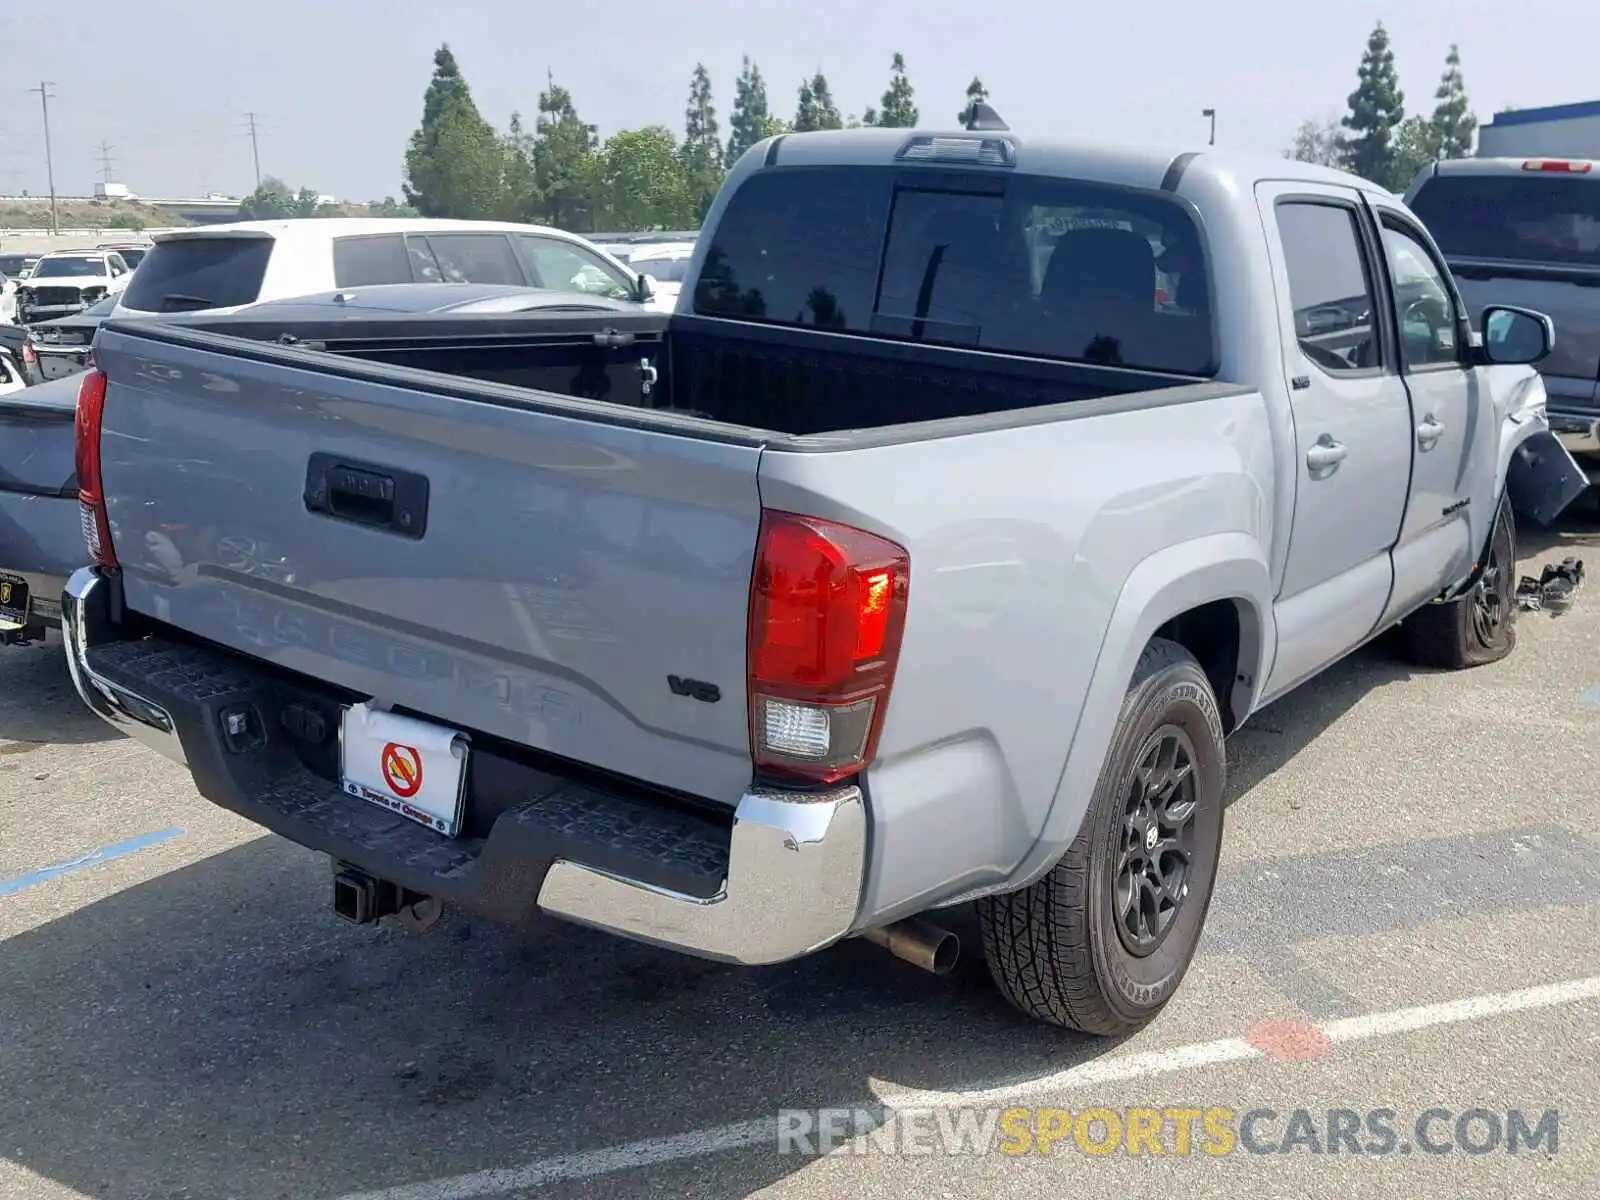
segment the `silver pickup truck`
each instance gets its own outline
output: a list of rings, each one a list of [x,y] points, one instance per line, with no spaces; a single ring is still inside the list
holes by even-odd
[[[1133,1029],[1160,1011],[1189,966],[1211,897],[1222,837],[1226,735],[1266,704],[1386,630],[1420,663],[1455,668],[1497,660],[1513,648],[1514,511],[1548,522],[1585,482],[1547,427],[1536,361],[1551,348],[1550,322],[1532,311],[1491,308],[1474,330],[1429,235],[1394,198],[1347,175],[1298,163],[1021,138],[994,124],[944,135],[871,129],[775,137],[741,158],[711,210],[675,315],[419,317],[365,311],[341,321],[254,315],[102,327],[80,397],[77,470],[90,557],[64,595],[67,654],[81,696],[97,713],[190,768],[201,795],[333,859],[335,909],[348,920],[430,923],[446,901],[513,924],[542,913],[716,960],[773,964],[861,935],[938,971],[957,949],[937,910],[976,911],[984,955],[1003,994],[1034,1018],[1105,1035]]]

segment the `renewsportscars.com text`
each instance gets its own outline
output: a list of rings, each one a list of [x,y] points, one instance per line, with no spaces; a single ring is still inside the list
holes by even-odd
[[[1557,1109],[1495,1111],[1479,1107],[1432,1107],[1409,1113],[1390,1108],[1250,1108],[1187,1106],[1107,1108],[942,1108],[781,1110],[776,1121],[779,1154],[821,1155],[844,1154],[909,1156],[998,1154],[1012,1156],[1061,1154],[1146,1156],[1306,1154],[1372,1156],[1558,1153],[1560,1116]]]

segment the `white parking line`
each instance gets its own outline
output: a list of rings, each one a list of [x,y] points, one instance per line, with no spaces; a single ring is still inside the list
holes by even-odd
[[[548,1158],[522,1166],[488,1170],[344,1196],[339,1200],[471,1200],[646,1166],[686,1160],[777,1141],[776,1115],[679,1134]],[[900,1091],[882,1101],[892,1107],[982,1107],[1039,1095],[1190,1070],[1205,1066],[1264,1057],[1263,1053],[1239,1038],[1230,1038],[1158,1051],[1098,1060],[1002,1088],[968,1092]],[[1492,994],[1331,1022],[1317,1027],[1334,1043],[1350,1043],[1394,1036],[1418,1030],[1555,1007],[1600,998],[1600,975],[1505,993]]]

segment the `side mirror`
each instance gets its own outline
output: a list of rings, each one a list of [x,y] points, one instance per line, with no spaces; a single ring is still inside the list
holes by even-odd
[[[655,293],[650,276],[641,272],[637,277],[636,292],[636,299],[642,303],[647,302],[652,299]]]
[[[1492,364],[1531,364],[1539,362],[1550,354],[1555,344],[1555,326],[1550,316],[1530,309],[1496,305],[1487,307],[1483,314],[1483,340],[1482,353],[1485,361]]]

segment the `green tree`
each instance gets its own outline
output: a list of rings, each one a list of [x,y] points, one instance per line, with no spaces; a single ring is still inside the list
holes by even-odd
[[[520,222],[534,222],[541,215],[542,207],[534,165],[534,140],[524,127],[520,112],[513,112],[506,133],[501,140],[504,160],[500,218]]]
[[[124,229],[134,231],[141,231],[147,226],[144,218],[137,213],[122,211],[114,214],[107,220],[106,227],[112,229]]]
[[[793,130],[799,132],[843,128],[843,122],[831,95],[831,91],[823,74],[819,71],[813,78],[802,83],[798,92],[798,101]]]
[[[1460,64],[1458,45],[1452,44],[1446,59],[1446,67],[1435,95],[1436,103],[1431,122],[1435,132],[1438,157],[1451,159],[1468,157],[1471,153],[1477,121],[1470,108]]]
[[[685,168],[684,157],[669,128],[658,125],[614,134],[599,154],[594,177],[597,218],[607,229],[636,230],[694,227],[699,221],[698,201]]]
[[[1319,121],[1309,119],[1302,122],[1296,132],[1292,146],[1283,153],[1285,158],[1331,167],[1342,167],[1345,160],[1344,137],[1339,120],[1332,119]]]
[[[680,148],[683,173],[695,203],[696,225],[709,207],[722,183],[724,172],[724,158],[712,97],[710,77],[703,64],[697,64],[692,78],[685,118],[685,138]]]
[[[1345,166],[1355,174],[1388,187],[1394,187],[1397,174],[1394,140],[1396,131],[1404,120],[1404,96],[1400,87],[1388,34],[1380,20],[1370,35],[1358,72],[1358,85],[1348,98],[1349,110],[1341,122],[1351,135],[1345,142]]]
[[[971,107],[974,103],[987,103],[989,98],[989,91],[976,74],[966,88],[966,101],[964,107],[957,117],[958,124],[964,124]]]
[[[912,128],[918,124],[920,114],[914,100],[914,90],[907,76],[905,58],[897,51],[893,56],[891,67],[891,82],[881,98],[881,107],[876,124],[886,127],[899,128]]]
[[[298,215],[296,211],[297,196],[286,183],[276,177],[268,175],[264,177],[256,189],[240,201],[238,214],[241,219],[252,220],[276,220],[289,219]]]
[[[406,153],[404,192],[408,203],[428,217],[487,218],[500,211],[505,160],[496,132],[479,113],[449,45],[442,45],[434,56],[435,71],[425,94],[423,120],[412,136]]]
[[[366,206],[368,216],[384,218],[413,218],[420,215],[415,208],[407,204],[400,204],[393,196],[385,196],[380,200],[368,202]]]
[[[793,126],[780,117],[769,115],[761,125],[761,138],[763,139],[776,136],[794,131]]]
[[[547,90],[540,94],[537,127],[532,153],[538,191],[543,200],[543,213],[550,224],[572,231],[593,230],[593,207],[588,191],[596,174],[598,143],[594,127],[583,122],[575,109],[570,93],[547,74]]]
[[[770,117],[766,87],[758,66],[746,55],[735,86],[735,98],[729,117],[730,131],[724,163],[730,167],[753,145],[767,136],[765,131]]]
[[[1386,183],[1392,190],[1402,192],[1408,188],[1418,171],[1438,157],[1439,147],[1438,131],[1433,122],[1419,115],[1413,115],[1405,119],[1394,133],[1391,174]]]

